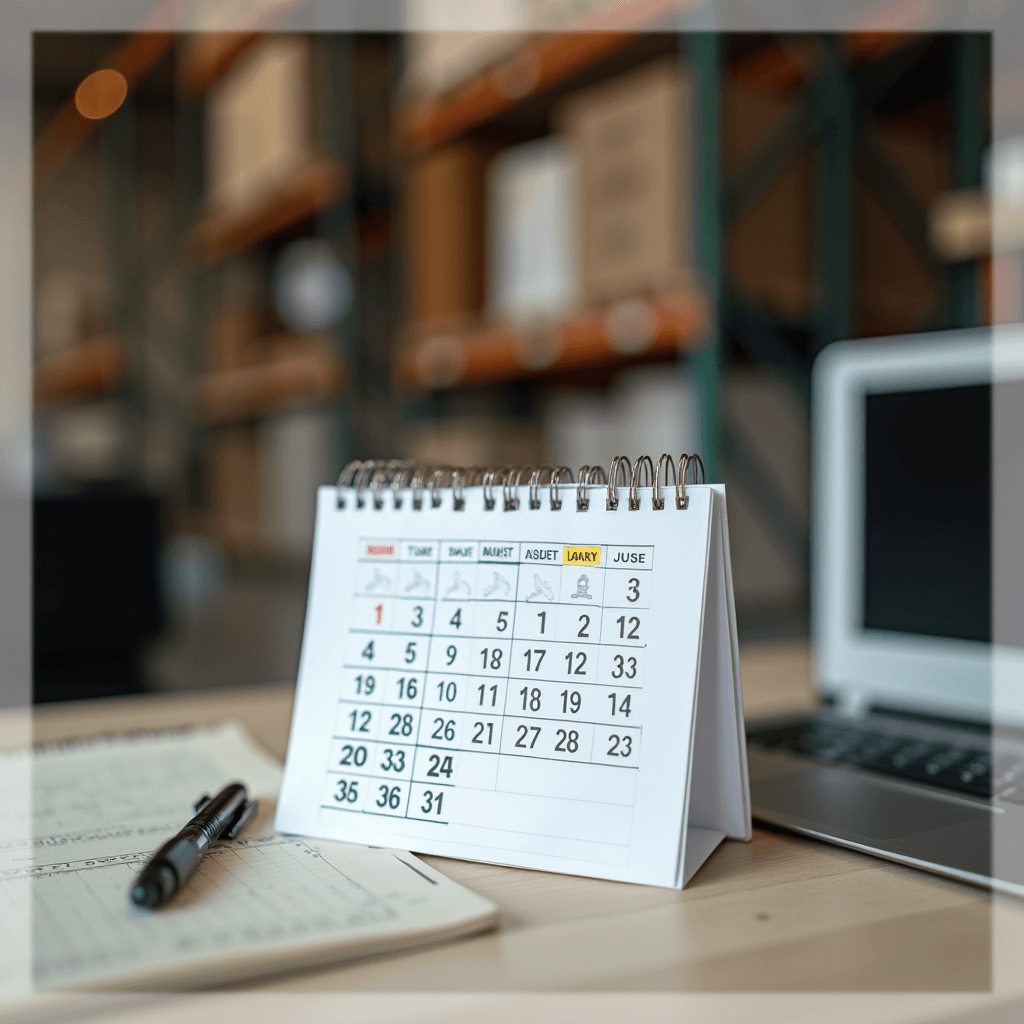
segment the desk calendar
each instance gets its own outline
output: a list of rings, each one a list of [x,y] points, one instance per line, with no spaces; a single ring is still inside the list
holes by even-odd
[[[480,484],[458,471],[424,471],[398,464],[365,463],[319,494],[307,619],[285,778],[276,823],[280,831],[605,878],[681,887],[724,837],[749,838],[749,803],[724,488],[682,482],[663,488],[648,459],[612,466],[614,486],[599,482],[605,474],[585,467],[575,484],[568,472],[489,471]]]

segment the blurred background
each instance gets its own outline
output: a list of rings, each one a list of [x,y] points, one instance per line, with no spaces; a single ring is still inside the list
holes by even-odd
[[[971,34],[856,33],[797,36],[594,31],[611,0],[535,0],[565,32],[357,34],[221,33],[37,33],[34,38],[34,683],[37,702],[126,692],[247,685],[294,679],[301,641],[316,485],[332,482],[348,459],[405,457],[463,465],[608,463],[618,454],[700,451],[712,477],[727,483],[740,640],[807,635],[809,384],[813,358],[834,340],[987,324],[991,287],[987,183],[996,172],[1024,187],[1024,150],[990,157],[990,38]]]

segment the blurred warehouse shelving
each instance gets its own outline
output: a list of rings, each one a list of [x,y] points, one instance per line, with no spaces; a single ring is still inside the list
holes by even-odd
[[[267,615],[281,617],[283,591],[299,622],[311,532],[313,487],[332,478],[348,458],[408,456],[481,463],[597,461],[626,444],[701,449],[712,473],[729,484],[738,601],[745,628],[786,629],[806,623],[808,398],[811,362],[823,347],[842,337],[971,325],[988,316],[987,223],[980,168],[987,143],[987,50],[980,36],[890,33],[721,35],[657,30],[665,4],[640,5],[628,21],[609,4],[576,4],[598,32],[309,36],[290,33],[36,37],[38,290],[76,308],[74,330],[39,325],[36,363],[40,488],[62,494],[100,486],[159,498],[169,570],[203,564],[219,585],[247,591],[231,621],[259,618],[252,588],[268,587]],[[69,106],[77,82],[101,65],[124,69],[129,97],[112,117],[85,125]],[[92,447],[60,452],[64,437],[89,435]],[[600,153],[595,139],[617,130],[616,152]],[[297,293],[320,296],[304,313],[288,305]],[[643,231],[631,256],[622,222]],[[587,239],[621,240],[603,255]]]
[[[123,345],[114,336],[102,335],[83,341],[71,348],[41,358],[35,363],[33,397],[35,404],[46,406],[84,397],[103,395],[117,388],[126,378],[128,367],[128,357]]]
[[[76,696],[75,683],[107,672],[104,693],[143,685],[217,685],[284,677],[293,673],[305,590],[314,487],[331,476],[344,427],[338,399],[350,384],[348,328],[336,314],[321,326],[281,314],[274,286],[289,248],[323,237],[332,217],[339,227],[327,252],[336,275],[357,266],[347,243],[358,231],[351,163],[332,129],[333,111],[351,107],[351,74],[332,75],[337,50],[355,50],[355,41],[247,34],[209,36],[40,34],[36,37],[37,203],[36,476],[40,506],[86,521],[102,503],[115,519],[138,517],[138,528],[125,534],[151,547],[105,548],[110,570],[95,583],[98,621],[80,651],[38,635],[37,696]],[[124,597],[108,591],[125,559],[155,568],[145,579],[162,585],[163,595],[136,595],[167,611],[170,629],[142,661],[140,644],[151,644],[158,625],[147,619],[145,635],[115,635],[102,623],[119,616]],[[122,70],[129,88],[123,105],[103,121],[87,121],[73,108],[77,83],[102,66]],[[54,595],[78,593],[76,560],[64,558],[44,587],[51,603],[38,618],[41,628],[85,611],[53,606]],[[158,504],[160,529],[152,530],[154,500]],[[233,138],[231,117],[244,131]]]
[[[681,107],[682,145],[690,148],[676,186],[689,202],[680,223],[686,303],[693,314],[670,326],[660,322],[658,288],[646,288],[524,328],[495,319],[480,281],[446,286],[448,306],[418,318],[417,276],[435,275],[442,251],[425,260],[410,244],[410,324],[396,352],[395,382],[436,395],[430,411],[459,412],[457,393],[512,388],[517,396],[584,382],[604,386],[610,375],[639,361],[676,360],[699,390],[700,448],[733,486],[737,531],[753,538],[738,563],[755,547],[779,554],[760,574],[789,582],[781,596],[762,586],[754,604],[805,608],[807,572],[807,443],[797,461],[764,450],[759,434],[790,429],[736,414],[736,396],[755,386],[778,395],[764,409],[790,407],[806,439],[810,366],[819,350],[842,337],[904,333],[982,322],[989,314],[987,269],[976,247],[949,257],[928,233],[929,208],[952,186],[978,186],[988,133],[985,91],[987,51],[982,37],[857,32],[839,36],[727,36],[621,33],[551,35],[476,44],[489,61],[453,47],[450,67],[419,72],[420,79],[445,83],[439,92],[411,99],[398,118],[409,174],[442,154],[475,153],[477,170],[450,172],[465,205],[476,204],[476,218],[496,230],[468,174],[484,174],[504,152],[565,128],[557,113],[568,97],[617,81],[660,60],[674,57],[690,101]],[[647,312],[647,326],[633,347],[610,344],[605,323],[622,304]],[[489,259],[488,247],[463,224],[445,243]],[[416,217],[416,196],[406,197],[406,217]],[[460,269],[476,274],[477,261],[470,257]],[[985,206],[975,187],[970,201]]]
[[[319,211],[330,207],[344,192],[346,181],[344,169],[338,159],[320,158],[309,161],[240,209],[211,212],[200,219],[191,227],[188,240],[195,257],[202,265],[209,266],[272,239],[284,231],[310,218]]]
[[[182,38],[178,68],[179,88],[184,96],[194,99],[204,95],[260,37],[260,33],[253,31],[231,32],[208,32],[192,34]]]
[[[635,300],[617,303],[606,311],[583,312],[554,327],[533,333],[500,327],[464,331],[428,332],[399,351],[395,365],[396,385],[416,390],[443,387],[488,385],[534,377],[624,366],[636,360],[674,358],[682,351],[701,342],[706,331],[706,318],[699,293],[683,292],[661,295],[650,301]]]
[[[617,54],[641,38],[637,33],[593,32],[534,36],[499,61],[442,96],[413,100],[400,118],[399,129],[409,149],[424,151],[451,141],[501,116],[513,112],[530,97],[542,94],[571,80],[600,62]]]

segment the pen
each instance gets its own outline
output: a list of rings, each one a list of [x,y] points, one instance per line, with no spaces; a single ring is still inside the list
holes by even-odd
[[[140,906],[156,907],[170,899],[195,871],[201,858],[218,839],[235,838],[252,818],[258,807],[258,800],[248,801],[245,786],[240,783],[231,783],[214,797],[203,795],[194,806],[195,815],[180,831],[153,854],[137,876],[129,892],[130,901]]]

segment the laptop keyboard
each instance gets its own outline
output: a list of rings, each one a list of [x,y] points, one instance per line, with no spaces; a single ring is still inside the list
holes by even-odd
[[[833,721],[809,720],[775,728],[754,730],[748,733],[748,741],[761,747],[801,754],[820,762],[849,765],[886,775],[989,799],[994,794],[1013,803],[1024,803],[1024,759],[1016,755],[1000,755],[994,759],[989,747],[925,741],[919,737],[905,736]]]

